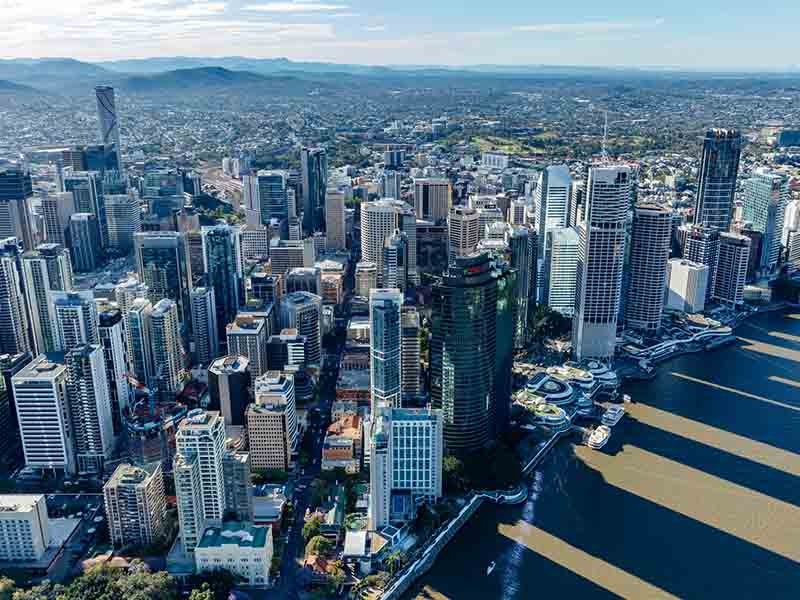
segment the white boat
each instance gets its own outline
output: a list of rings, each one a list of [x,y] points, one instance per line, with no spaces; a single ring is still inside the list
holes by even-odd
[[[630,395],[626,394],[623,395],[623,400],[625,403],[629,403],[631,402],[631,398]]]
[[[496,566],[496,562],[494,561],[492,561],[488,566],[486,570],[486,574],[487,576],[490,575]]]
[[[594,449],[600,449],[605,445],[610,437],[611,429],[605,425],[601,425],[591,432],[587,441],[588,446]]]
[[[617,405],[613,405],[608,407],[604,413],[601,418],[603,425],[609,426],[613,426],[617,424],[625,414],[625,407]]]

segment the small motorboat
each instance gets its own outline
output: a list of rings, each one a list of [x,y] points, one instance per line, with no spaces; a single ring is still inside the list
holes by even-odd
[[[496,562],[494,561],[492,561],[488,566],[486,570],[486,575],[488,576],[492,573],[496,566]]]

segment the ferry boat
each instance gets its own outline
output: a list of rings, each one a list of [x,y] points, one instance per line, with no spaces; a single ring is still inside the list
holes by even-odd
[[[587,441],[587,445],[593,449],[600,449],[605,445],[610,437],[611,432],[610,428],[604,425],[600,425],[590,434]]]
[[[602,416],[601,420],[603,424],[610,427],[616,425],[621,419],[625,413],[625,407],[617,405],[613,405],[608,407]]]
[[[489,576],[495,568],[496,566],[496,562],[494,561],[492,561],[488,566],[486,570],[486,575]]]

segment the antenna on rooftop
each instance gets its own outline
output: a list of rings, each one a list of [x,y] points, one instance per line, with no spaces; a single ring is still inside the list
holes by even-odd
[[[608,128],[608,112],[606,109],[604,112],[604,125],[602,142],[601,151],[601,162],[606,163],[609,161],[608,153],[607,152],[606,147]]]

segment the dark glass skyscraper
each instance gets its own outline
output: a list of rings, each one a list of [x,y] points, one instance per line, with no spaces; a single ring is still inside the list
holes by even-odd
[[[742,143],[740,131],[733,129],[709,129],[704,139],[696,196],[694,223],[722,231],[728,231],[732,218],[734,197]]]
[[[302,148],[301,153],[301,171],[303,198],[303,229],[308,234],[325,230],[325,197],[327,185],[327,163],[325,150],[321,148]]]
[[[243,295],[240,262],[237,255],[239,229],[226,225],[202,227],[204,261],[208,287],[214,290],[217,315],[217,323],[220,340],[226,340],[226,326],[233,321],[237,313],[239,305],[243,302]]]
[[[25,250],[30,250],[34,248],[34,242],[33,233],[30,222],[30,212],[28,206],[28,200],[33,194],[30,173],[19,166],[11,166],[9,167],[0,167],[0,239],[15,237],[22,242]]]
[[[476,253],[454,259],[444,276],[434,284],[432,300],[431,379],[431,398],[434,407],[443,409],[445,450],[450,454],[463,455],[489,444],[507,425],[510,409],[511,375],[513,355],[513,337],[516,314],[516,272],[503,264],[493,262],[487,253]]]
[[[134,244],[137,267],[140,280],[149,287],[148,297],[154,305],[162,299],[167,298],[174,301],[177,305],[180,320],[183,322],[189,318],[189,292],[191,277],[186,251],[184,235],[178,232],[158,231],[156,232],[142,232],[134,234]]]

